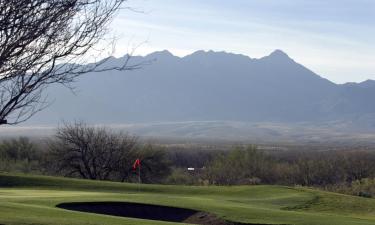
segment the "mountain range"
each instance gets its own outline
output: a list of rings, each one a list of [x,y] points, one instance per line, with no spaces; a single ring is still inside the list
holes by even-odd
[[[64,87],[54,86],[47,90],[48,96],[53,102],[50,107],[33,117],[28,123],[35,124],[56,124],[63,120],[83,120],[94,123],[111,124],[143,122],[200,121],[235,121],[258,122],[319,122],[343,120],[361,123],[366,123],[373,120],[375,113],[375,102],[371,99],[375,94],[375,81],[370,80],[360,83],[336,84],[319,76],[302,65],[297,63],[281,50],[276,50],[269,55],[259,59],[255,59],[242,55],[223,52],[199,51],[184,57],[177,57],[167,51],[155,52],[144,57],[138,56],[131,58],[131,63],[136,64],[144,62],[151,62],[136,70],[130,71],[115,71],[96,73],[91,73],[81,76],[74,85],[74,92]],[[124,58],[111,58],[106,61],[106,65],[115,65],[123,63]]]

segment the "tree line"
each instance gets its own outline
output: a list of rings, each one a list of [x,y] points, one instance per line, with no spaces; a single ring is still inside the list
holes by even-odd
[[[102,127],[93,127],[83,123],[78,122],[71,124],[66,124],[58,129],[54,137],[47,140],[41,144],[24,137],[16,139],[2,141],[0,145],[0,171],[29,173],[72,177],[97,180],[108,180],[126,182],[132,182],[137,180],[137,174],[132,168],[133,162],[137,159],[141,159],[142,165],[141,181],[145,183],[161,183],[170,172],[171,167],[165,150],[155,145],[139,143],[136,137],[125,133],[115,132],[109,129]]]
[[[101,127],[94,127],[80,122],[70,124],[66,124],[58,129],[54,137],[45,141],[33,140],[23,137],[16,139],[4,140],[0,142],[0,171],[54,175],[99,180],[108,180],[124,182],[137,182],[137,172],[131,168],[136,159],[141,159],[141,180],[145,183],[156,183],[198,185],[236,185],[269,184],[312,186],[345,193],[349,193],[364,196],[371,196],[375,191],[375,153],[369,150],[335,151],[299,151],[295,150],[269,151],[260,150],[255,146],[236,146],[229,150],[211,148],[207,149],[190,146],[181,149],[157,144],[143,143],[135,136]],[[187,170],[188,166],[195,170]]]
[[[246,184],[250,184],[254,182],[262,184],[302,185],[305,186],[326,186],[335,184],[348,183],[366,178],[375,178],[375,165],[373,162],[375,158],[375,152],[355,150],[356,151],[321,151],[317,152],[311,151],[296,151],[266,152],[258,150],[255,146],[249,146],[247,147],[237,147],[230,151],[218,155],[209,164],[206,174],[211,183],[223,185]]]

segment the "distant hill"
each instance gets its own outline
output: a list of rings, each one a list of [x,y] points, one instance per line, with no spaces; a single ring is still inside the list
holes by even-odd
[[[321,123],[340,120],[366,126],[374,126],[375,119],[375,81],[370,80],[360,83],[350,83],[339,85],[321,77],[293,60],[285,53],[279,49],[269,55],[259,59],[255,59],[242,55],[223,52],[199,51],[181,58],[173,55],[167,51],[155,52],[144,57],[132,57],[132,63],[153,61],[150,65],[145,65],[140,70],[119,72],[92,73],[82,76],[75,84],[75,94],[66,88],[54,86],[47,91],[50,99],[54,101],[51,106],[31,119],[27,124],[56,124],[63,120],[67,121],[81,119],[94,123],[138,123],[180,121],[230,121],[292,123],[300,122]],[[122,59],[110,58],[107,62],[109,66],[121,63]]]

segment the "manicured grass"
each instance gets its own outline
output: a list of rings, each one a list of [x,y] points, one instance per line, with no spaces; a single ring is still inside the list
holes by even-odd
[[[142,185],[139,190],[137,184],[125,184],[121,183],[92,181],[51,177],[4,174],[0,174],[0,224],[24,224],[89,225],[146,224],[174,224],[170,223],[117,217],[70,211],[56,208],[55,205],[65,202],[106,201],[121,201],[147,203],[188,208],[211,212],[226,219],[241,222],[259,224],[284,224],[307,225],[375,225],[375,200],[324,192],[305,188],[294,188],[279,186],[260,186],[206,187],[152,185]]]

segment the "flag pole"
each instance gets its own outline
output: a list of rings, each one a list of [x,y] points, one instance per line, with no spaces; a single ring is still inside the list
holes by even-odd
[[[141,165],[139,165],[138,168],[138,191],[140,192],[141,177]]]

